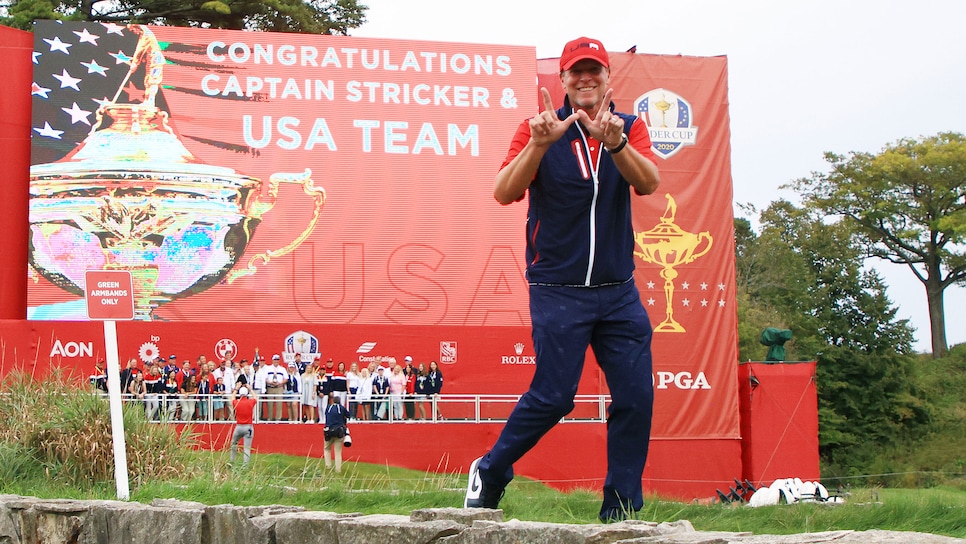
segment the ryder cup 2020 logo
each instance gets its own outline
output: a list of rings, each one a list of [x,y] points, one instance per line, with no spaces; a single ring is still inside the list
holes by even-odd
[[[634,106],[638,116],[645,122],[648,127],[653,149],[658,156],[667,159],[674,155],[684,147],[695,144],[698,128],[692,125],[692,116],[693,112],[690,104],[685,99],[673,92],[662,88],[658,88],[647,92],[636,99]]]

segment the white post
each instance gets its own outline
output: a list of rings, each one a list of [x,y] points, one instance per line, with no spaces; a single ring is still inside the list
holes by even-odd
[[[107,366],[108,388],[115,467],[115,477],[118,500],[129,500],[130,496],[122,410],[121,387],[119,374],[120,370],[117,341],[116,325],[114,320],[105,320],[104,329]]]

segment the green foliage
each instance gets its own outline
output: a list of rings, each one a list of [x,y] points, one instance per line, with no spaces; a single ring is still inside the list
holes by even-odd
[[[916,364],[910,378],[918,387],[921,398],[931,406],[932,420],[927,433],[907,447],[892,447],[880,448],[873,471],[882,474],[897,473],[902,475],[893,479],[883,478],[883,483],[894,485],[921,486],[936,483],[958,483],[966,490],[966,344],[953,347],[945,357],[935,360],[922,356]]]
[[[817,372],[821,410],[819,415],[820,451],[823,462],[823,476],[828,477],[873,473],[883,470],[874,468],[873,463],[882,453],[883,446],[908,448],[927,433],[932,411],[911,378],[914,358],[886,352],[869,353],[834,346],[820,356]]]
[[[802,197],[802,207],[777,200],[760,214],[760,234],[756,234],[747,220],[736,220],[739,320],[739,347],[742,359],[761,359],[764,350],[755,344],[763,327],[791,328],[796,336],[788,346],[790,360],[816,359],[819,400],[820,444],[824,476],[840,478],[867,474],[892,485],[928,485],[963,477],[966,454],[966,371],[966,348],[956,348],[947,358],[942,290],[966,277],[966,137],[956,133],[943,133],[935,136],[900,140],[877,154],[851,153],[848,157],[826,154],[831,170],[790,184]],[[909,265],[926,288],[930,312],[933,361],[911,353],[912,330],[907,321],[898,319],[879,275],[863,265],[869,256]]]
[[[825,157],[832,167],[829,173],[817,173],[789,184],[804,198],[804,207],[829,217],[850,230],[861,245],[864,255],[907,265],[925,287],[929,306],[933,357],[940,357],[947,350],[942,292],[951,285],[966,282],[966,253],[962,244],[966,238],[966,137],[958,133],[941,133],[935,136],[900,140],[877,154],[852,152],[847,157],[827,152]]]
[[[795,336],[787,345],[787,360],[816,360],[819,403],[820,451],[826,474],[834,476],[868,473],[883,444],[907,444],[927,433],[932,411],[910,378],[915,359],[911,353],[912,332],[907,321],[896,319],[896,310],[885,295],[885,285],[874,271],[862,268],[863,253],[847,224],[828,222],[821,213],[777,200],[760,214],[761,232],[757,237],[750,228],[735,228],[740,233],[737,258],[739,285],[739,346],[741,359],[761,359],[766,351],[755,346],[764,327],[791,328]]]
[[[24,30],[32,30],[34,20],[39,19],[49,19],[56,20],[63,19],[63,14],[58,12],[57,8],[59,4],[51,0],[18,0],[8,7],[6,11],[7,15],[5,16],[0,15],[0,24]]]
[[[355,0],[13,0],[7,10],[9,16],[0,18],[0,23],[31,31],[34,19],[63,19],[100,22],[133,23],[230,29],[344,35],[363,24],[367,7]]]
[[[78,388],[76,379],[61,371],[56,371],[42,382],[23,372],[16,371],[7,375],[2,387],[5,399],[0,405],[0,443],[12,445],[25,453],[25,459],[35,460],[45,479],[61,484],[87,486],[114,481],[114,458],[109,405],[106,399],[87,388]],[[123,412],[129,479],[134,487],[150,479],[170,477],[187,471],[188,458],[186,448],[192,443],[189,435],[178,435],[172,427],[147,422],[139,406],[131,403]]]
[[[850,230],[843,225],[826,223],[824,216],[813,211],[798,208],[786,201],[778,200],[760,214],[761,234],[746,231],[741,237],[737,249],[737,264],[739,292],[739,322],[743,313],[756,321],[753,335],[742,338],[741,347],[757,344],[760,333],[767,326],[792,329],[795,338],[788,345],[788,360],[812,360],[828,346],[842,346],[869,352],[892,351],[911,353],[912,332],[906,320],[895,320],[896,310],[885,295],[885,286],[876,272],[863,269],[861,249],[855,243]],[[742,352],[740,359],[752,359]],[[774,321],[764,322],[770,316]]]

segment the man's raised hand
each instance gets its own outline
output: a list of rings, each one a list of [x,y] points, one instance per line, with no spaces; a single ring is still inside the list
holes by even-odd
[[[529,124],[531,139],[535,145],[548,146],[560,138],[579,116],[576,112],[561,121],[558,117],[549,92],[545,87],[541,87],[540,91],[543,99],[544,110],[534,117],[530,119]]]
[[[621,142],[624,125],[624,120],[619,116],[614,114],[610,111],[611,99],[613,93],[613,89],[608,89],[603,97],[597,113],[593,119],[583,110],[578,110],[577,114],[581,123],[587,130],[590,136],[598,140],[607,148],[612,148],[618,146]]]

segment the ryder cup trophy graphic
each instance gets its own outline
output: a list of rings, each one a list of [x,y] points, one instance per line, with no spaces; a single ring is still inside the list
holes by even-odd
[[[670,194],[665,194],[668,203],[658,225],[648,231],[635,233],[635,240],[640,250],[633,253],[647,263],[663,267],[659,275],[665,280],[664,287],[666,299],[666,318],[654,328],[654,332],[686,332],[685,328],[673,318],[674,279],[678,277],[677,266],[689,264],[707,253],[712,247],[713,239],[707,231],[696,234],[685,231],[675,224],[676,202]]]
[[[30,173],[30,265],[33,271],[71,293],[83,296],[86,270],[129,270],[134,283],[135,319],[154,320],[153,311],[164,303],[204,291],[213,285],[255,272],[257,263],[264,264],[297,248],[314,230],[325,202],[325,190],[312,184],[311,171],[272,174],[267,184],[227,167],[204,164],[190,153],[168,124],[169,113],[155,106],[154,94],[161,85],[163,57],[149,28],[134,24],[129,29],[140,37],[126,84],[137,62],[145,63],[145,100],[138,103],[118,103],[119,92],[96,110],[96,120],[84,141],[72,152],[56,162],[32,165]],[[284,247],[252,256],[242,268],[233,271],[264,215],[275,206],[281,184],[299,185],[315,209],[303,231]]]

